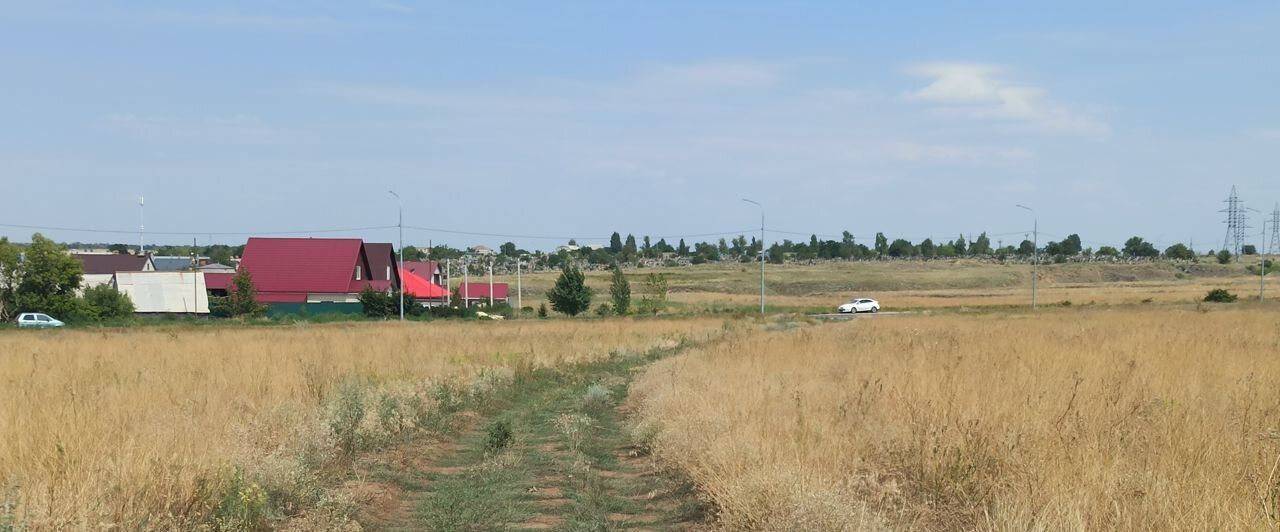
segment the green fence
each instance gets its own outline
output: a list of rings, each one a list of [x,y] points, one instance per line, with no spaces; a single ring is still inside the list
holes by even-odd
[[[289,315],[347,314],[356,315],[363,313],[363,305],[358,303],[319,302],[317,303],[272,303],[268,305],[267,312],[268,317],[279,317]]]

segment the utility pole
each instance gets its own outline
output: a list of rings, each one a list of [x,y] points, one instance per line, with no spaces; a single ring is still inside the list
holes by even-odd
[[[489,307],[492,308],[494,304],[494,295],[493,288],[494,290],[493,275],[493,258],[489,256],[488,263],[488,269]]]
[[[1033,310],[1037,308],[1038,267],[1038,216],[1034,210],[1029,207],[1017,203],[1017,207],[1027,210],[1033,214],[1033,268],[1032,291],[1032,306]]]
[[[759,202],[744,198],[741,200],[753,204],[760,208],[761,216],[761,225],[760,229],[761,233],[759,258],[760,264],[760,314],[765,315],[765,252],[766,248],[765,239],[765,214],[763,206]]]
[[[446,294],[446,306],[451,306],[451,259],[446,259],[446,270],[445,274]]]
[[[517,274],[517,309],[523,309],[522,300],[521,268],[522,261],[525,256],[521,255],[516,258]]]
[[[139,238],[140,245],[139,254],[145,256],[145,252],[144,235],[145,231],[144,218],[144,197],[140,195],[138,199],[139,211],[139,219],[140,223]]]
[[[468,309],[470,305],[469,290],[469,255],[464,255],[462,259],[464,274],[464,281],[463,290],[464,304]]]
[[[1265,247],[1259,247],[1258,252],[1260,258],[1259,271],[1260,269],[1259,280],[1259,303],[1264,301],[1265,280],[1266,268],[1266,255],[1267,251]],[[1262,246],[1266,246],[1266,223],[1263,224],[1261,236],[1262,242]],[[1246,208],[1259,214],[1263,214],[1262,212],[1252,208]]]
[[[396,192],[389,190],[388,192],[396,198],[398,203],[399,254],[396,272],[396,278],[400,279],[403,266],[403,204],[401,198]],[[403,323],[405,314],[404,303],[404,290],[402,278],[397,287],[399,294],[399,318]]]
[[[198,281],[197,276],[199,275],[198,268],[198,262],[197,241],[194,236],[191,255],[192,259],[193,289],[193,301],[192,303],[194,310],[193,314],[198,316]]]

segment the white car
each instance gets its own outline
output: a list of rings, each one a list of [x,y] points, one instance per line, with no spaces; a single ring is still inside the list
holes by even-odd
[[[17,318],[17,326],[21,328],[40,328],[61,327],[66,324],[45,314],[41,313],[21,313]]]
[[[865,298],[858,298],[841,305],[837,308],[839,313],[858,313],[862,312],[877,313],[880,309],[880,303],[876,300]]]

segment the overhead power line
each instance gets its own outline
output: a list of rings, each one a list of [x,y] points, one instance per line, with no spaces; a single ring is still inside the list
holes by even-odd
[[[324,233],[346,233],[362,231],[397,228],[394,224],[387,226],[377,226],[335,229],[291,230],[283,231],[253,231],[245,232],[189,231],[184,232],[170,231],[148,231],[148,234],[159,235],[187,236],[216,235],[220,236],[259,235],[319,234]],[[138,230],[117,230],[90,228],[81,228],[0,223],[0,227],[4,227],[36,230],[81,232],[109,234],[137,234]]]

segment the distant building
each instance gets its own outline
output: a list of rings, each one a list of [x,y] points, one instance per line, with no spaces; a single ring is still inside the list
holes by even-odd
[[[203,273],[197,272],[160,272],[156,271],[138,272],[122,272],[115,273],[114,287],[132,300],[137,314],[209,314],[209,301]]]
[[[82,285],[82,290],[105,284],[110,284],[116,272],[146,272],[155,271],[154,265],[148,256],[109,253],[72,253],[71,256],[81,261],[84,274]]]
[[[578,251],[580,248],[580,246],[572,244],[567,244],[565,245],[557,246],[556,251],[559,252],[570,252],[570,253]]]
[[[457,289],[456,294],[459,299],[460,304],[465,306],[478,305],[487,305],[490,301],[490,286],[488,282],[475,282],[471,283],[461,283]],[[493,283],[493,296],[492,300],[495,304],[500,302],[509,304],[509,291],[507,283]]]
[[[497,255],[495,251],[490,248],[486,246],[481,244],[482,245],[477,245],[470,248],[470,252],[480,255],[486,255],[490,256]]]
[[[151,259],[154,265],[156,271],[190,271],[192,267],[192,258],[189,256],[152,256]],[[196,266],[207,264],[210,257],[196,257]]]
[[[197,271],[203,272],[207,275],[213,273],[228,273],[235,274],[235,269],[234,267],[218,263],[210,263],[198,267]]]
[[[412,295],[421,306],[443,306],[448,300],[448,293],[445,288],[428,280],[424,277],[412,272],[407,267],[400,273],[404,283],[404,291],[406,295]]]

